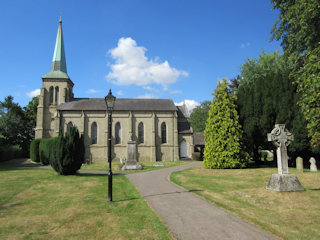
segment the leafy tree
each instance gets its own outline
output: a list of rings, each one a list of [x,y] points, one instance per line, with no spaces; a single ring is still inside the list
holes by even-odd
[[[271,39],[280,40],[280,38],[282,42],[281,44],[283,48],[286,55],[303,55],[306,50],[310,51],[318,47],[318,43],[320,42],[320,4],[319,0],[270,0],[273,4],[273,9],[277,9],[280,10],[279,16],[273,27],[271,31],[272,35]]]
[[[211,102],[209,101],[203,101],[199,106],[195,107],[190,115],[190,117],[189,119],[194,132],[202,132],[205,130],[205,126],[208,115],[208,113],[210,106]]]
[[[305,129],[306,123],[300,110],[297,104],[298,97],[296,93],[296,88],[292,83],[293,79],[289,76],[294,66],[288,64],[283,56],[277,52],[269,54],[263,52],[258,59],[249,59],[241,66],[241,78],[239,83],[239,87],[236,93],[238,97],[237,104],[240,117],[240,123],[242,124],[245,135],[245,141],[247,149],[256,162],[260,162],[259,150],[264,149],[273,149],[272,143],[267,142],[267,134],[274,128],[274,124],[279,123],[284,123],[289,130],[294,134],[295,140],[289,145],[289,152],[298,155],[310,151],[310,146],[308,137]]]
[[[31,101],[29,101],[28,105],[23,108],[24,110],[24,114],[29,123],[29,125],[30,129],[34,129],[36,125],[37,111],[37,109],[39,101],[39,97],[33,97]]]
[[[34,137],[34,132],[33,130],[35,126],[36,116],[36,110],[38,103],[38,99],[34,98],[30,101],[28,105],[22,109],[18,104],[13,102],[13,96],[7,96],[3,102],[0,102],[0,133],[2,141],[5,145],[10,146],[17,145],[28,155],[29,147],[30,143]]]
[[[19,145],[21,148],[26,149],[26,145],[28,138],[25,127],[25,123],[26,123],[24,114],[22,108],[18,104],[13,102],[13,96],[7,96],[3,102],[0,102],[0,133],[2,136],[6,145]]]
[[[248,154],[243,150],[242,137],[242,131],[239,123],[239,119],[235,104],[236,96],[229,91],[228,88],[227,80],[223,78],[223,81],[219,83],[214,93],[214,98],[211,104],[206,124],[205,132],[205,138],[206,144],[204,152],[204,166],[207,168],[241,168],[247,165],[249,158]]]
[[[300,69],[296,76],[297,89],[300,95],[298,102],[302,109],[302,111],[308,123],[307,126],[308,132],[311,139],[311,143],[314,148],[320,148],[320,44],[317,48],[311,51],[307,50],[305,60],[304,67]]]

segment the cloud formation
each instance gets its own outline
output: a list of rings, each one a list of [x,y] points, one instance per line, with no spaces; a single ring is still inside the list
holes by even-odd
[[[188,112],[189,117],[193,109],[199,105],[200,105],[197,101],[193,100],[184,100],[184,101],[177,103],[174,104],[177,106],[182,106],[184,104],[186,105]]]
[[[88,89],[86,92],[86,93],[93,94],[101,91],[93,89]]]
[[[139,99],[157,99],[158,97],[157,96],[153,94],[147,93],[147,94],[140,96],[136,97]]]
[[[117,47],[109,51],[111,57],[115,60],[115,64],[111,64],[111,72],[107,76],[107,80],[115,84],[120,85],[129,85],[134,84],[140,86],[145,86],[151,84],[157,84],[161,85],[165,87],[169,84],[175,83],[180,76],[188,76],[187,72],[178,70],[174,68],[169,65],[168,61],[160,62],[157,60],[149,60],[145,55],[147,49],[141,46],[137,45],[136,41],[129,37],[130,38],[120,38]]]
[[[34,89],[36,90],[26,93],[26,95],[31,98],[41,95],[40,94],[40,89]]]
[[[248,47],[252,44],[249,42],[245,42],[247,43],[243,43],[239,46],[242,48]]]

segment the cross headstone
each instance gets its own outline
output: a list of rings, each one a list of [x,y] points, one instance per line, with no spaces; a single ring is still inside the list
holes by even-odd
[[[305,189],[301,185],[297,177],[293,174],[289,174],[288,161],[287,148],[290,143],[294,140],[294,136],[285,128],[285,124],[276,124],[274,129],[268,135],[268,141],[271,141],[277,148],[277,156],[278,174],[273,174],[268,184],[267,189],[283,192],[292,191],[302,191]]]
[[[278,173],[281,174],[289,174],[288,163],[287,146],[294,140],[294,136],[285,128],[285,124],[276,124],[274,129],[268,135],[268,141],[272,141],[272,142],[277,148],[277,157]]]
[[[311,165],[310,166],[310,171],[317,171],[317,167],[315,158],[311,157],[309,161]]]
[[[296,168],[298,172],[303,172],[303,159],[304,158],[298,157],[296,159]]]

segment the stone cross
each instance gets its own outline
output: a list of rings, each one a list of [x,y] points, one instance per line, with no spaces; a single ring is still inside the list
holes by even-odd
[[[269,133],[268,134],[268,141],[272,141],[272,142],[277,148],[277,157],[278,173],[282,175],[283,174],[289,174],[288,163],[287,146],[294,140],[294,136],[285,128],[285,124],[276,124],[274,129]]]
[[[311,157],[309,161],[311,165],[310,166],[310,170],[313,171],[317,171],[317,167],[315,158]]]

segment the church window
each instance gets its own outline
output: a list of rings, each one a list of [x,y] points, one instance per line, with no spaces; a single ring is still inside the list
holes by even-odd
[[[71,122],[70,121],[67,125],[67,132],[72,126],[73,128],[73,123]]]
[[[68,92],[67,88],[64,89],[65,93],[65,102],[68,102]]]
[[[140,122],[138,126],[138,143],[144,143],[144,126],[142,122]]]
[[[161,143],[167,143],[166,130],[166,124],[164,121],[161,125]]]
[[[55,97],[55,102],[58,106],[59,102],[59,89],[58,85],[55,89],[56,94]]]
[[[52,104],[53,102],[54,94],[54,90],[52,85],[49,90],[49,104]]]
[[[96,122],[93,122],[91,126],[91,143],[93,144],[97,144],[97,126]]]
[[[115,126],[115,142],[116,144],[120,144],[121,142],[121,126],[119,122],[117,122]]]

